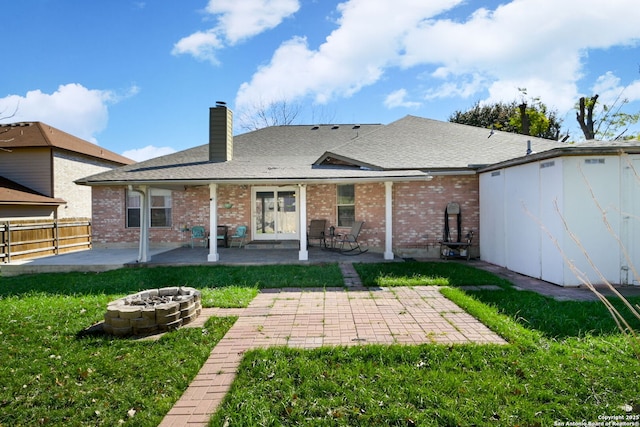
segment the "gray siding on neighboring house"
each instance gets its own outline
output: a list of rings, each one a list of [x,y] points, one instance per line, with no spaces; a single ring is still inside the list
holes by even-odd
[[[8,206],[0,206],[0,217],[2,221],[11,220],[39,219],[47,219],[54,220],[54,211],[57,207],[45,206]]]
[[[0,175],[49,197],[55,197],[51,183],[51,162],[50,149],[45,147],[40,148],[13,148],[9,151],[4,152],[0,157]]]

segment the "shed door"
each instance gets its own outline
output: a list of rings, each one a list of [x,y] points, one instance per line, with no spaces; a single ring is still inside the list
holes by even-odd
[[[623,244],[628,252],[628,261],[624,254],[621,263],[622,267],[627,266],[627,270],[621,271],[621,283],[640,286],[640,158],[636,157],[628,157],[630,164],[622,165],[623,169],[627,171],[624,181],[622,211],[623,224],[622,233]],[[622,158],[623,163],[627,159]],[[625,233],[629,237],[625,239]]]

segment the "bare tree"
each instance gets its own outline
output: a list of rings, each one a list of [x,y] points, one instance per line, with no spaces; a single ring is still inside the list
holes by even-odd
[[[576,118],[586,139],[589,140],[593,140],[596,134],[594,128],[593,112],[599,95],[597,94],[589,98],[581,97],[579,101],[578,111],[576,114]]]
[[[594,118],[594,111],[596,108],[599,95],[597,94],[589,98],[581,97],[577,109],[576,118],[584,135],[586,140],[591,140],[595,139],[604,140],[613,140],[621,138],[627,131],[631,125],[637,123],[640,119],[640,112],[633,114],[627,113],[621,110],[630,100],[623,98],[624,88],[611,105],[602,104],[599,118]]]
[[[6,107],[4,110],[0,111],[0,121],[5,120],[11,118],[15,116],[18,110],[19,106],[19,104],[18,104],[12,113],[5,115],[6,109]],[[0,134],[6,133],[10,131],[10,128],[7,128],[0,130]],[[9,142],[13,140],[13,137],[12,139],[4,140],[0,140],[0,142]],[[10,150],[4,149],[1,150],[5,151],[9,151]]]
[[[301,104],[292,103],[283,99],[276,101],[272,101],[266,105],[261,101],[242,114],[239,120],[241,129],[248,131],[252,131],[271,126],[288,125],[294,124],[302,110]]]

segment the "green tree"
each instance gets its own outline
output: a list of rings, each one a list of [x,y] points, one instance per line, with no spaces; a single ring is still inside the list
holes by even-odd
[[[512,101],[511,103],[497,102],[493,104],[480,105],[478,101],[472,108],[466,111],[455,111],[449,118],[450,122],[458,123],[508,132],[526,134],[532,136],[555,140],[560,139],[562,120],[558,118],[556,111],[551,110],[536,97],[527,102]],[[526,91],[521,89],[522,94],[526,95]]]

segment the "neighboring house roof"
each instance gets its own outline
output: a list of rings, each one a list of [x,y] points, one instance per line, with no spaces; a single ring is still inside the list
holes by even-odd
[[[0,148],[9,150],[15,148],[48,147],[60,149],[85,155],[114,163],[120,165],[132,164],[134,161],[125,157],[50,126],[41,122],[19,122],[21,123],[4,124],[0,124]]]
[[[75,181],[80,184],[101,185],[136,183],[190,183],[293,180],[309,182],[331,179],[421,179],[428,176],[428,172],[449,171],[468,173],[480,166],[495,163],[525,154],[528,141],[532,141],[533,149],[540,151],[562,146],[559,142],[446,122],[442,122],[413,116],[408,116],[388,125],[319,125],[273,126],[234,137],[233,159],[226,162],[208,162],[208,144],[176,153],[108,171]]]
[[[57,198],[50,198],[36,191],[1,176],[0,177],[0,205],[55,205],[55,206],[68,203],[65,200]]]

